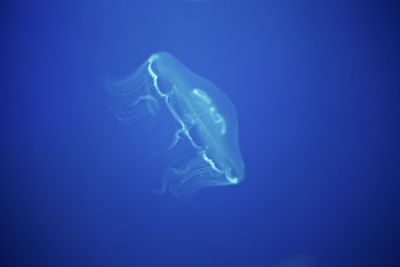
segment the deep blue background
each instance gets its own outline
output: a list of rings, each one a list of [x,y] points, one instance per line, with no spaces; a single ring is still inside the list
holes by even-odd
[[[181,0],[100,0],[72,1],[2,1],[0,12],[1,38],[1,86],[0,109],[1,127],[0,232],[1,266],[283,266],[288,267],[335,266],[400,266],[399,201],[399,140],[400,10],[394,1],[313,1],[213,0],[197,3]],[[152,165],[121,135],[117,121],[106,107],[104,99],[104,80],[107,75],[118,78],[128,75],[151,54],[160,50],[169,51],[195,72],[217,84],[235,103],[238,115],[241,147],[247,168],[246,179],[240,186],[212,189],[198,194],[191,207],[171,197],[151,195]]]

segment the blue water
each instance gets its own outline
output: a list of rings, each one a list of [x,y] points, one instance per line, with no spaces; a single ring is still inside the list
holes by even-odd
[[[1,124],[0,211],[0,266],[254,266],[293,267],[400,266],[400,239],[399,184],[400,170],[398,114],[400,55],[400,31],[399,8],[395,1],[309,1],[218,0],[198,1],[174,0],[2,1],[0,9],[2,80],[0,103]],[[107,77],[122,78],[139,66],[150,54],[161,50],[170,52],[196,73],[215,83],[234,103],[237,111],[240,145],[246,167],[245,180],[238,185],[214,188],[197,193],[190,206],[169,195],[153,195],[151,191],[156,172],[154,166],[121,133],[120,125],[107,107],[104,84]]]

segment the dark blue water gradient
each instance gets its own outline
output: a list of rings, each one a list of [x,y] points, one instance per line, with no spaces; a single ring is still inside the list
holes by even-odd
[[[0,11],[2,76],[0,104],[1,113],[0,246],[2,266],[362,266],[395,266],[400,263],[399,202],[399,134],[398,125],[400,21],[398,4],[393,1],[246,1],[214,0],[195,2],[174,0],[74,1],[17,1],[2,1]],[[231,98],[237,109],[240,143],[246,166],[246,180],[238,186],[206,190],[197,196],[192,206],[188,206],[171,197],[151,195],[152,180],[156,174],[151,165],[121,135],[118,124],[104,102],[104,81],[108,75],[118,79],[143,62],[149,54],[161,50],[174,54],[195,72],[213,81]]]

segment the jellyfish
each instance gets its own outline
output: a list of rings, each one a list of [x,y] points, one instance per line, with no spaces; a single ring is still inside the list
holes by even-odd
[[[116,118],[120,120],[131,141],[140,149],[144,156],[154,162],[154,169],[160,170],[159,188],[155,191],[163,193],[168,192],[179,198],[187,198],[200,189],[209,187],[238,184],[244,177],[244,166],[238,140],[238,125],[235,108],[229,98],[211,82],[191,71],[172,55],[166,52],[153,53],[131,76],[121,80],[107,80],[107,86],[110,97],[110,107]]]

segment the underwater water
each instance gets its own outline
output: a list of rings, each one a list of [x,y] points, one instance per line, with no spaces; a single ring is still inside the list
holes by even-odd
[[[2,49],[1,146],[0,213],[0,266],[231,266],[312,267],[399,266],[400,262],[400,194],[400,170],[398,116],[400,53],[400,24],[398,4],[392,1],[351,1],[175,0],[1,1],[0,24],[3,34]]]

